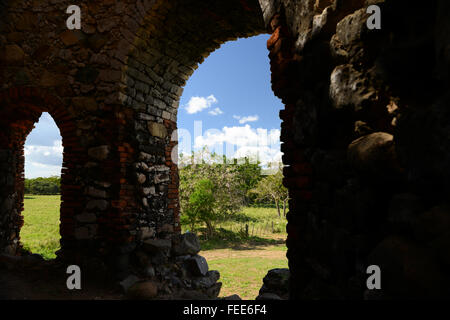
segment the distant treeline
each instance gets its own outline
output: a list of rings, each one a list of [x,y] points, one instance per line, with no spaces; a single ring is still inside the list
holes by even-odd
[[[60,194],[60,183],[61,179],[57,176],[52,177],[44,178],[41,177],[33,179],[25,179],[25,191],[24,189],[25,194],[44,195],[53,195]]]

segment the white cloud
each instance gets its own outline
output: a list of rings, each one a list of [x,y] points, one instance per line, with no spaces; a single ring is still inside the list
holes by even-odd
[[[53,142],[53,146],[31,145],[26,144],[24,150],[26,156],[31,156],[41,154],[47,156],[48,156],[52,155],[61,157],[63,151],[62,140],[56,140]]]
[[[215,97],[214,95],[211,95],[207,97],[200,97],[196,96],[192,97],[191,98],[188,103],[185,107],[186,111],[190,114],[194,114],[200,112],[205,109],[210,108],[212,105],[217,103],[218,101]]]
[[[264,165],[270,162],[281,161],[280,140],[280,130],[276,129],[269,130],[262,128],[253,128],[248,124],[244,126],[225,127],[221,130],[213,129],[208,130],[201,136],[196,137],[194,143],[194,148],[199,149],[205,146],[209,149],[219,154],[225,154],[230,158],[237,158],[248,157],[252,159],[258,159]]]
[[[46,165],[41,163],[31,162],[26,162],[26,178],[32,179],[33,178],[41,177],[60,176],[61,174],[61,166]]]
[[[223,112],[220,108],[215,108],[215,109],[208,112],[211,115],[216,116],[224,113]]]
[[[53,146],[31,145],[26,144],[24,149],[25,159],[25,172],[27,178],[40,177],[45,177],[55,175],[60,175],[61,172],[63,148],[61,140],[57,140],[53,142]]]
[[[41,116],[39,120],[35,125],[35,127],[27,137],[26,141],[26,145],[43,146],[47,146],[52,147],[54,141],[62,139],[58,128],[52,117],[48,113],[44,112]]]
[[[243,116],[232,115],[234,116],[232,117],[239,121],[240,124],[244,124],[248,122],[254,122],[259,120],[259,116],[257,115],[241,117]]]

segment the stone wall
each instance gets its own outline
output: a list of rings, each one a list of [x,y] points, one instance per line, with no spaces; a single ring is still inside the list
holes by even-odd
[[[83,16],[82,30],[69,31],[65,28],[66,10],[71,1],[0,1],[0,228],[0,251],[11,254],[20,253],[21,212],[23,207],[23,146],[25,139],[42,112],[50,112],[63,136],[64,156],[62,178],[61,247],[58,258],[78,263],[95,258],[107,263],[121,279],[130,279],[130,272],[149,277],[156,276],[177,283],[184,277],[179,265],[187,260],[200,267],[201,259],[193,252],[180,259],[174,251],[180,236],[175,132],[179,99],[186,81],[205,57],[226,41],[264,33],[273,34],[268,42],[273,90],[286,106],[281,112],[285,183],[290,192],[287,245],[290,273],[290,298],[364,298],[448,295],[449,276],[444,273],[449,263],[450,212],[447,206],[450,148],[448,139],[449,23],[447,17],[450,8],[445,0],[433,0],[426,4],[389,0],[246,0],[214,1],[174,0],[79,1]],[[381,265],[384,290],[366,292],[366,267],[372,264]],[[382,9],[382,30],[367,30],[366,7],[376,2]],[[207,282],[204,294],[214,296],[217,292],[217,274],[211,272],[194,281]]]
[[[291,274],[291,298],[342,298],[449,297],[449,238],[448,177],[448,101],[449,22],[442,17],[450,8],[446,1],[415,2],[405,1],[261,1],[266,23],[273,34],[268,43],[271,58],[273,90],[287,105],[280,115],[283,120],[282,135],[285,169],[285,183],[291,194],[287,241],[289,265]],[[366,268],[373,264],[380,266],[382,273],[382,291],[368,291],[366,285]],[[367,29],[367,5],[377,3],[382,11],[382,30]]]
[[[176,120],[178,104],[184,84],[204,58],[226,41],[266,33],[259,3],[255,0],[211,1],[207,3],[199,1],[79,1],[82,12],[82,30],[66,29],[66,10],[71,1],[0,1],[0,82],[1,142],[0,149],[2,181],[0,196],[0,253],[21,254],[20,229],[23,223],[23,147],[26,137],[42,112],[49,112],[59,127],[63,138],[64,156],[61,193],[61,249],[57,254],[59,259],[69,263],[92,264],[94,259],[106,263],[119,278],[128,278],[131,272],[145,278],[146,269],[140,261],[145,259],[155,270],[155,275],[163,279],[174,270],[177,254],[170,249],[175,238],[179,236],[178,172],[176,164]],[[213,272],[205,290],[213,286],[212,295],[217,294],[217,275]],[[193,254],[194,261],[201,259]]]

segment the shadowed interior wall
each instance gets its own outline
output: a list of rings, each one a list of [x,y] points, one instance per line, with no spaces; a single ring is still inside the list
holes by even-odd
[[[448,163],[450,149],[448,145],[449,62],[449,23],[441,16],[450,9],[445,1],[420,2],[394,1],[263,1],[262,6],[266,23],[273,34],[268,43],[272,67],[272,83],[275,94],[280,97],[286,106],[280,115],[283,120],[282,135],[285,170],[285,183],[291,195],[288,218],[288,256],[291,275],[291,297],[295,299],[306,298],[348,298],[449,297],[448,283],[449,250]],[[367,268],[370,264],[381,267],[382,290],[366,290]],[[366,11],[369,4],[377,4],[381,8],[382,30],[368,30],[366,23],[369,16]]]
[[[272,34],[268,44],[274,93],[283,100],[281,135],[285,181],[290,193],[287,246],[290,272],[291,298],[381,298],[449,295],[449,285],[450,211],[448,207],[450,143],[448,105],[450,47],[449,4],[442,0],[415,3],[390,0],[284,0],[180,1],[144,0],[79,2],[83,15],[82,29],[73,31],[65,29],[67,2],[0,1],[0,107],[2,131],[0,138],[1,182],[0,249],[9,253],[17,252],[23,199],[23,141],[42,111],[50,111],[63,135],[64,155],[61,218],[62,249],[58,258],[73,260],[105,259],[120,271],[128,268],[144,239],[155,239],[163,247],[180,233],[175,131],[179,99],[185,82],[204,58],[226,41],[268,32]],[[384,287],[381,291],[366,291],[366,268],[372,264],[380,265]],[[382,30],[368,30],[366,7],[377,3],[382,10]]]

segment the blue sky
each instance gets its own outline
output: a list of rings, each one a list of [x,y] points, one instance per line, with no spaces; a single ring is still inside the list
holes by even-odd
[[[225,153],[229,156],[257,156],[263,163],[279,161],[281,157],[279,138],[281,121],[278,115],[283,103],[272,93],[270,81],[270,67],[266,43],[269,35],[261,35],[255,37],[227,42],[209,56],[192,75],[185,87],[178,112],[178,124],[180,143],[179,152],[190,153],[191,150],[197,150],[204,145],[218,153]],[[27,139],[25,146],[25,174],[27,178],[42,177],[60,174],[62,159],[61,137],[58,129],[52,118],[45,112]],[[195,125],[198,131],[193,131]]]
[[[35,127],[26,139],[25,148],[25,178],[46,177],[56,175],[61,175],[62,155],[63,150],[61,140],[60,132],[53,119],[48,113],[43,113],[38,123],[35,124]]]
[[[279,141],[280,125],[279,112],[282,107],[282,102],[272,93],[271,86],[270,65],[266,45],[269,35],[261,35],[255,37],[227,42],[209,56],[199,67],[187,82],[181,99],[178,114],[178,128],[187,130],[190,134],[187,138],[191,143],[183,141],[183,131],[179,132],[180,143],[179,152],[188,153],[205,145],[219,153],[225,153],[231,157],[237,154],[228,151],[224,143],[234,144],[239,156],[247,155],[252,156],[257,152],[262,162],[279,161],[281,156]],[[194,124],[201,122],[202,137],[198,138],[198,134],[194,132]],[[268,141],[266,141],[264,131],[267,132]],[[214,130],[208,134],[207,130]]]

